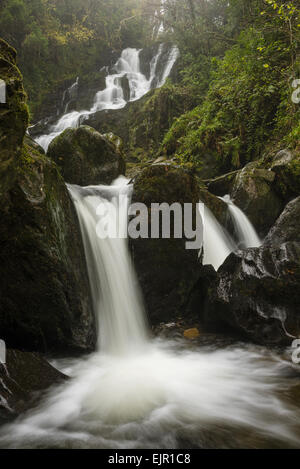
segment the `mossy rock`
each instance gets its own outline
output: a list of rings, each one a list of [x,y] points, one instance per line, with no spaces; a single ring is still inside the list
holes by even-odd
[[[47,155],[56,162],[59,167],[66,182],[83,186],[101,184],[109,184],[121,174],[125,174],[125,164],[122,156],[114,144],[94,129],[88,126],[79,126],[81,127],[67,129],[52,141],[49,147]]]
[[[4,192],[13,186],[15,173],[13,170],[17,163],[26,129],[28,125],[28,111],[26,103],[26,95],[23,88],[22,76],[16,64],[16,51],[5,42],[4,40],[0,39],[0,79],[4,80],[6,84],[6,103],[0,104],[0,199],[2,199]]]
[[[228,223],[229,219],[228,212],[228,207],[226,203],[218,197],[217,197],[209,192],[208,190],[201,188],[200,191],[200,199],[210,210],[214,215],[220,224],[224,227],[226,227]]]
[[[149,91],[146,95],[137,101],[130,102],[122,109],[100,111],[92,115],[84,122],[102,133],[112,132],[122,138],[126,155],[126,160],[130,160],[137,155],[136,149],[140,149],[139,154],[146,159],[153,157],[160,152],[160,148],[165,135],[172,124],[175,118],[187,110],[193,107],[194,101],[187,89],[183,88],[168,83],[158,89]]]
[[[151,324],[171,321],[182,317],[191,291],[199,276],[200,266],[198,255],[198,250],[186,250],[186,238],[174,239],[172,228],[170,239],[163,239],[160,235],[159,239],[145,239],[141,238],[131,241],[134,262],[145,299],[147,310]],[[168,164],[157,164],[144,169],[137,177],[134,184],[133,201],[143,203],[148,207],[149,226],[151,231],[151,203],[164,203],[170,204],[177,203],[193,203],[195,210],[200,198],[200,192],[198,183],[195,177],[188,172]]]
[[[243,170],[239,171],[235,179],[231,194],[231,198],[236,205],[245,212],[261,237],[264,237],[275,222],[282,211],[284,207],[284,203],[274,189],[275,173],[267,169],[257,168],[255,163],[246,166]]]
[[[0,230],[0,241],[2,248],[0,252],[0,324],[1,336],[10,347],[59,353],[83,352],[93,350],[96,342],[95,331],[95,321],[86,266],[78,220],[66,187],[55,163],[32,147],[25,146],[22,150],[21,160],[16,172],[15,185],[5,193],[3,206],[0,210],[1,221]]]
[[[286,202],[299,195],[300,195],[300,155],[299,151],[292,152],[288,150],[282,150],[276,154],[271,163],[270,168],[276,175],[274,187],[280,197]]]

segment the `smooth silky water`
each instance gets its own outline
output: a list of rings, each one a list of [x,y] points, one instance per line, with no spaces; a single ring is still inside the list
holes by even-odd
[[[137,280],[128,250],[127,229],[127,210],[133,188],[125,178],[120,178],[111,186],[69,187],[80,222],[93,298],[95,313],[99,319],[98,348],[94,354],[78,359],[60,360],[53,363],[72,378],[68,381],[50,390],[38,407],[17,419],[14,423],[2,427],[0,433],[0,446],[7,448],[209,448],[238,447],[300,447],[299,421],[300,410],[292,404],[292,398],[299,388],[299,379],[289,360],[263,348],[251,345],[225,345],[213,337],[209,345],[205,336],[196,343],[181,340],[155,339],[150,337]],[[118,227],[118,237],[103,239],[103,232],[108,230],[112,236]]]
[[[58,120],[56,124],[52,125],[49,133],[36,137],[36,142],[43,147],[46,152],[52,140],[68,128],[75,128],[82,124],[91,115],[99,111],[118,109],[125,107],[127,103],[138,100],[151,90],[163,86],[168,78],[179,55],[179,51],[176,46],[170,47],[163,43],[159,45],[157,52],[153,57],[149,65],[150,72],[148,77],[143,74],[141,70],[140,54],[142,50],[131,48],[124,49],[120,57],[115,64],[110,74],[105,77],[106,85],[105,89],[98,91],[95,96],[94,101],[90,109],[67,112],[69,104],[68,102],[65,109],[65,114]],[[127,78],[130,95],[127,102],[125,98],[122,83],[122,78]],[[78,78],[75,83],[63,94],[63,103],[67,94],[71,96],[78,85]],[[163,61],[162,66],[158,69],[159,60]]]

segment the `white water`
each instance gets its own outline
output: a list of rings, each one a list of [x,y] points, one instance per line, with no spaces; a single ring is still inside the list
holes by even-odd
[[[85,188],[69,186],[80,220],[96,313],[99,317],[99,351],[83,359],[62,362],[63,369],[74,377],[70,381],[53,389],[40,406],[10,425],[3,426],[0,432],[0,447],[19,448],[153,448],[200,447],[241,447],[300,446],[299,433],[299,411],[279,398],[286,393],[290,385],[288,377],[290,365],[277,356],[258,347],[238,345],[227,347],[196,345],[192,347],[181,341],[148,340],[142,304],[139,299],[139,293],[126,244],[127,210],[131,189],[122,178],[111,187],[96,186]],[[95,236],[96,229],[100,236],[107,225],[112,233],[117,223],[120,229],[120,239],[101,240]],[[122,196],[120,200],[120,217],[116,216],[115,208],[118,204],[118,193]]]
[[[130,95],[129,101],[134,101],[139,99],[147,93],[152,88],[158,88],[163,86],[171,71],[179,55],[178,47],[174,47],[168,49],[165,44],[161,44],[158,49],[157,53],[152,59],[150,65],[150,75],[149,80],[141,71],[140,56],[141,50],[130,48],[125,49],[116,63],[113,68],[115,73],[109,74],[106,78],[106,86],[104,90],[97,92],[91,109],[79,111],[74,111],[63,115],[56,124],[51,127],[49,134],[42,135],[36,138],[36,142],[40,145],[47,151],[48,147],[52,140],[66,129],[70,127],[76,128],[86,118],[90,115],[98,111],[110,109],[122,109],[127,103],[121,83],[125,76],[128,80]],[[162,71],[159,75],[157,69],[159,61],[164,54],[164,66]],[[73,87],[77,86],[78,82],[75,83]],[[73,90],[72,86],[68,91]]]
[[[234,242],[226,231],[222,227],[208,207],[200,202],[200,211],[203,222],[203,246],[204,252],[203,261],[203,265],[212,265],[217,271],[231,252],[235,251],[237,248]]]
[[[239,243],[239,247],[243,248],[260,247],[262,243],[254,227],[244,212],[233,203],[229,195],[227,195],[221,198],[228,206],[229,212],[232,218],[238,238]]]
[[[99,348],[105,352],[124,354],[133,349],[137,353],[136,348],[146,341],[146,326],[143,311],[143,306],[127,246],[127,215],[132,189],[126,178],[121,177],[111,186],[90,186],[86,188],[69,185],[69,190],[73,199],[79,218],[86,256],[95,313],[99,321]],[[104,238],[104,230],[108,227],[111,236]],[[101,215],[99,208],[103,210],[105,217]],[[115,237],[116,233],[120,237]]]

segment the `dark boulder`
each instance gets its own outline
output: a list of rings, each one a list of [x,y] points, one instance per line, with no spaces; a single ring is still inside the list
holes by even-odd
[[[28,125],[29,116],[26,101],[26,95],[23,88],[22,76],[16,64],[16,51],[5,42],[4,40],[0,39],[0,78],[6,83],[6,103],[0,104],[0,204],[4,193],[13,186],[16,173],[15,170],[16,163],[21,154],[21,149],[25,132]]]
[[[275,174],[272,170],[257,168],[255,163],[248,165],[237,174],[232,190],[231,195],[232,200],[238,207],[244,211],[254,226],[261,237],[265,236],[280,214],[284,207],[284,203],[276,193],[274,189]]]
[[[227,227],[231,217],[228,216],[228,207],[226,203],[218,197],[215,196],[205,189],[201,188],[200,191],[200,198],[201,202],[205,204],[210,210],[219,222],[223,227]]]
[[[161,234],[158,239],[140,239],[131,240],[134,262],[145,299],[147,309],[151,324],[174,320],[183,314],[183,310],[188,301],[192,289],[198,279],[200,263],[198,256],[198,250],[187,250],[185,245],[186,239],[174,239],[172,229],[170,239],[162,239]],[[166,164],[151,166],[143,170],[137,177],[134,184],[133,201],[143,203],[148,207],[149,224],[151,227],[151,204],[165,202],[169,204],[178,203],[192,203],[195,209],[199,201],[200,195],[198,184],[193,175],[179,168]]]
[[[282,199],[286,202],[299,195],[300,193],[300,157],[299,152],[296,151],[292,152],[286,149],[279,152],[273,157],[269,166],[272,171],[276,175],[275,180],[274,189]]]
[[[287,242],[291,241],[295,241],[300,242],[300,196],[288,203],[285,209],[280,216],[273,227],[271,229],[264,242],[265,244],[269,244],[278,245]]]
[[[42,393],[54,385],[59,384],[65,381],[67,377],[54,368],[43,358],[39,355],[35,353],[24,352],[16,350],[7,350],[6,359],[6,365],[0,364],[0,423],[4,423],[16,417],[33,406],[37,403]]]
[[[67,190],[55,164],[37,151],[30,147],[24,147],[21,161],[18,167],[17,176],[14,187],[5,194],[3,206],[0,211],[1,220],[0,231],[1,248],[0,253],[0,324],[1,338],[5,339],[9,346],[28,350],[75,351],[92,350],[95,344],[95,323],[86,266],[78,220]]]
[[[218,277],[214,287],[210,292],[209,299],[206,309],[205,320],[206,325],[211,329],[233,328],[241,337],[245,337],[257,343],[283,345],[290,344],[293,337],[299,337],[300,331],[300,322],[298,293],[300,285],[300,242],[288,242],[280,245],[265,246],[232,253],[218,271]]]
[[[0,106],[0,194],[0,246],[0,327],[1,339],[5,340],[8,346],[16,348],[59,352],[84,351],[92,350],[95,345],[95,322],[79,225],[74,208],[63,180],[56,165],[41,152],[37,146],[26,138],[27,145],[23,144],[28,117],[21,75],[16,66],[15,51],[1,40],[0,45],[0,75],[6,79],[8,88],[7,103]]]
[[[109,184],[121,174],[125,173],[125,164],[121,155],[117,150],[114,144],[94,129],[87,126],[81,126],[78,128],[70,128],[66,130],[52,141],[49,147],[47,155],[56,162],[59,167],[66,182],[83,186],[97,184]]]

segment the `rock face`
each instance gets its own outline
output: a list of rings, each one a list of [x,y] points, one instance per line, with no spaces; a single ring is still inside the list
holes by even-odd
[[[274,188],[277,192],[280,197],[286,202],[299,195],[300,193],[300,155],[296,151],[293,153],[290,151],[285,149],[277,153],[271,160],[269,164],[269,168],[276,175]]]
[[[241,335],[255,342],[263,344],[277,344],[283,345],[290,344],[293,336],[298,337],[300,332],[300,317],[298,309],[298,293],[300,282],[300,242],[289,242],[276,246],[269,246],[237,252],[230,255],[218,272],[218,278],[214,288],[211,292],[206,314],[205,321],[211,328],[229,327],[235,330]]]
[[[295,241],[300,242],[300,196],[299,196],[288,204],[283,212],[278,219],[275,224],[271,229],[264,242],[267,245],[273,244],[276,245],[291,241]]]
[[[300,317],[298,309],[298,294],[300,283],[300,196],[289,203],[266,238],[264,244],[259,248],[236,252],[230,255],[218,272],[214,287],[210,289],[204,322],[212,329],[220,327],[231,327],[241,335],[261,344],[290,344],[292,336],[298,337],[300,332]]]
[[[0,168],[0,216],[1,220],[0,229],[0,328],[1,338],[5,340],[8,346],[21,349],[63,352],[93,350],[96,340],[95,325],[87,273],[78,221],[66,187],[56,165],[33,145],[25,145],[23,142],[28,116],[24,117],[25,99],[20,75],[15,65],[15,53],[7,46],[1,45],[1,52],[6,58],[0,62],[0,77],[8,68],[7,63],[11,63],[11,73],[15,73],[9,89],[7,105],[1,106],[0,135],[5,135],[0,141],[0,155],[8,155],[9,159]]]
[[[6,104],[0,104],[0,171],[1,175],[0,184],[0,201],[4,193],[7,190],[14,184],[15,171],[14,170],[17,158],[20,156],[23,139],[25,131],[28,125],[28,112],[26,102],[26,96],[23,87],[21,74],[16,64],[16,51],[0,38],[0,78],[6,82]]]
[[[280,214],[285,205],[276,193],[273,188],[275,177],[275,173],[266,169],[261,169],[253,168],[250,164],[237,174],[231,195],[232,199],[237,206],[245,212],[261,237],[265,236]]]
[[[171,232],[171,239],[140,239],[132,240],[132,247],[134,262],[145,299],[147,309],[151,324],[155,324],[168,321],[183,315],[185,306],[188,300],[191,291],[199,276],[199,262],[197,250],[186,250],[185,245],[186,239],[174,239]],[[193,176],[181,169],[162,164],[152,166],[144,170],[137,178],[134,184],[133,202],[143,202],[148,208],[148,215],[150,220],[152,203],[193,203],[194,207],[199,201],[200,196],[197,182]]]
[[[66,130],[52,141],[49,147],[47,155],[56,162],[59,167],[66,182],[83,186],[101,184],[109,184],[118,176],[125,173],[125,163],[120,153],[116,148],[114,144],[92,128],[87,126],[81,126],[78,128],[70,128]]]
[[[41,393],[54,385],[65,381],[67,377],[54,368],[45,360],[37,354],[12,350],[7,350],[7,361],[5,366],[0,363],[0,423],[5,423],[31,407],[36,403],[38,398]]]

